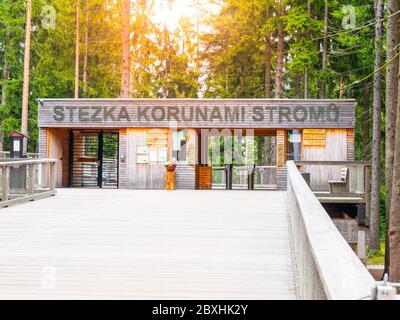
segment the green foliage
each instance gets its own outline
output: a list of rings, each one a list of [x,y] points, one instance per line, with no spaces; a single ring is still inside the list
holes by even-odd
[[[285,0],[286,15],[280,18],[277,12],[277,2],[270,0],[234,0],[202,1],[219,3],[221,11],[213,15],[202,9],[202,25],[209,26],[200,38],[200,56],[197,51],[196,21],[186,18],[181,19],[178,29],[171,31],[151,20],[155,10],[155,0],[137,2],[132,8],[131,70],[132,96],[138,98],[177,98],[202,96],[212,98],[265,98],[266,58],[266,36],[270,34],[272,55],[272,91],[274,89],[276,62],[277,20],[283,21],[285,28],[285,52],[283,82],[285,98],[304,97],[305,73],[308,78],[308,98],[321,98],[321,82],[327,82],[327,94],[329,98],[357,98],[356,152],[358,159],[369,158],[369,139],[364,134],[370,123],[362,123],[370,103],[365,97],[365,91],[372,101],[371,78],[361,83],[353,84],[373,71],[374,29],[370,22],[374,19],[373,0],[350,0],[345,3],[355,7],[357,26],[362,28],[352,31],[344,30],[341,24],[344,16],[342,1],[329,0],[328,51],[328,65],[326,70],[322,70],[322,46],[325,0]],[[75,39],[75,0],[33,0],[33,27],[32,36],[29,128],[31,137],[30,151],[35,151],[37,138],[37,98],[73,97],[74,83]],[[99,98],[119,97],[121,82],[121,11],[117,1],[87,0],[89,11],[87,26],[85,5],[86,1],[81,0],[81,81],[84,55],[88,50],[88,79],[85,91],[82,80],[80,85],[80,97]],[[20,123],[24,50],[25,0],[0,0],[0,91],[4,87],[5,100],[0,110],[1,127],[5,135],[13,129],[19,129]],[[41,11],[44,4],[54,5],[57,14],[56,29],[42,29]],[[84,45],[84,33],[88,29],[89,45],[87,49]],[[6,65],[9,71],[6,78],[2,75]],[[267,20],[267,10],[272,10],[272,17]]]
[[[140,1],[137,6],[132,6],[132,70],[132,96],[138,98],[151,97],[170,98],[197,97],[200,87],[198,79],[200,74],[195,62],[196,55],[195,26],[191,21],[182,19],[179,30],[171,33],[162,26],[153,23],[150,18],[154,13],[154,1]],[[70,98],[74,96],[76,11],[75,1],[67,0],[33,0],[30,80],[29,125],[30,142],[29,151],[35,151],[37,147],[37,98]],[[80,97],[97,98],[114,98],[119,96],[121,84],[121,50],[122,45],[120,20],[121,14],[118,3],[101,0],[81,0],[80,30],[81,45],[80,60]],[[21,114],[26,9],[24,0],[0,0],[0,90],[5,97],[0,110],[1,129],[6,137],[11,130],[19,130]],[[42,24],[42,10],[44,5],[53,5],[56,11],[56,29],[43,29]],[[83,81],[83,63],[86,49],[88,54],[87,64],[88,78],[85,91]],[[89,44],[87,49],[84,40],[86,29],[88,33]],[[3,72],[6,64],[9,70],[8,76],[4,79]],[[88,24],[86,24],[86,2],[88,7]]]

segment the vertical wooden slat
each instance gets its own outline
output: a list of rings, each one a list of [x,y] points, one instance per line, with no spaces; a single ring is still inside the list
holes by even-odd
[[[197,149],[198,139],[196,130],[192,129],[188,129],[187,132],[187,159],[189,164],[193,166],[197,164]]]
[[[208,155],[209,139],[208,135],[207,135],[205,130],[201,130],[200,136],[201,142],[201,151],[200,149],[201,157],[201,164],[203,165],[207,165],[208,163]]]
[[[2,169],[2,199],[1,199],[4,203],[4,201],[8,201],[9,197],[9,176],[10,170],[9,166],[4,166]]]
[[[45,128],[39,128],[39,150],[38,150],[40,158],[47,158],[47,129]]]
[[[36,173],[37,165],[31,164],[32,165],[28,165],[28,182],[27,184],[28,190],[27,190],[29,195],[34,195],[34,189],[35,185]]]
[[[49,164],[50,170],[50,177],[49,186],[50,190],[55,190],[56,188],[56,177],[57,177],[56,163],[51,163]]]
[[[126,188],[127,186],[127,134],[127,130],[125,129],[120,129],[119,136],[119,188]]]

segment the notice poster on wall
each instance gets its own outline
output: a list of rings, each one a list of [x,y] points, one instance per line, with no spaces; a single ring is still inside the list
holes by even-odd
[[[148,164],[149,162],[149,157],[148,153],[149,151],[147,146],[137,146],[137,150],[136,160],[137,164]]]
[[[290,136],[290,142],[293,143],[301,143],[302,138],[301,134],[293,134],[291,135]]]
[[[14,140],[13,143],[13,150],[14,152],[18,152],[22,151],[20,149],[20,140]]]
[[[148,147],[146,146],[137,146],[137,154],[146,155],[148,154]]]
[[[149,159],[148,155],[137,155],[137,164],[147,164],[149,163]]]
[[[159,150],[158,155],[158,161],[164,163],[165,161],[166,163],[168,159],[167,158],[167,150]]]

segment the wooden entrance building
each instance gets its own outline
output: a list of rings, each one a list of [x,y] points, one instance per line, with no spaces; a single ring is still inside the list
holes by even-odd
[[[39,101],[39,153],[44,157],[58,159],[57,187],[88,187],[138,189],[163,189],[166,175],[164,163],[174,158],[178,161],[176,177],[178,189],[210,189],[226,182],[226,177],[217,182],[218,171],[224,172],[225,165],[233,163],[222,156],[222,163],[214,164],[212,160],[213,153],[210,141],[217,137],[229,140],[232,146],[231,154],[235,154],[235,138],[241,141],[240,148],[256,137],[262,137],[271,150],[260,154],[258,163],[252,163],[247,154],[241,164],[233,164],[233,170],[243,170],[251,163],[257,172],[254,183],[256,187],[286,189],[286,161],[354,161],[355,100],[314,100],[238,99],[233,100],[185,99],[48,99]],[[315,168],[309,170],[311,183],[317,186],[322,183],[325,188],[329,179],[339,179],[340,169],[320,171]],[[240,178],[236,184],[240,187]]]

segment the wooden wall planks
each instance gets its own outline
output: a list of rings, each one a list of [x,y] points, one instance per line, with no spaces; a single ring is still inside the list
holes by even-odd
[[[302,151],[302,161],[348,161],[348,134],[347,129],[331,129],[326,131],[326,143],[325,147],[319,147],[315,146],[311,147],[303,146]],[[329,189],[328,180],[339,180],[341,167],[317,166],[308,166],[303,168],[304,171],[311,173],[311,186],[313,191],[326,191]]]
[[[147,189],[162,190],[165,186],[165,180],[166,170],[163,164],[159,163],[137,164],[137,146],[145,146],[147,142],[147,129],[127,129],[127,175],[126,184],[128,189]]]
[[[47,133],[48,129],[44,128],[39,128],[38,139],[38,150],[40,158],[48,158],[47,149]]]
[[[48,129],[46,136],[48,140],[46,144],[47,153],[46,157],[58,160],[57,161],[56,166],[56,187],[67,187],[69,179],[69,130],[65,129]],[[44,152],[41,148],[40,154],[41,156]]]

